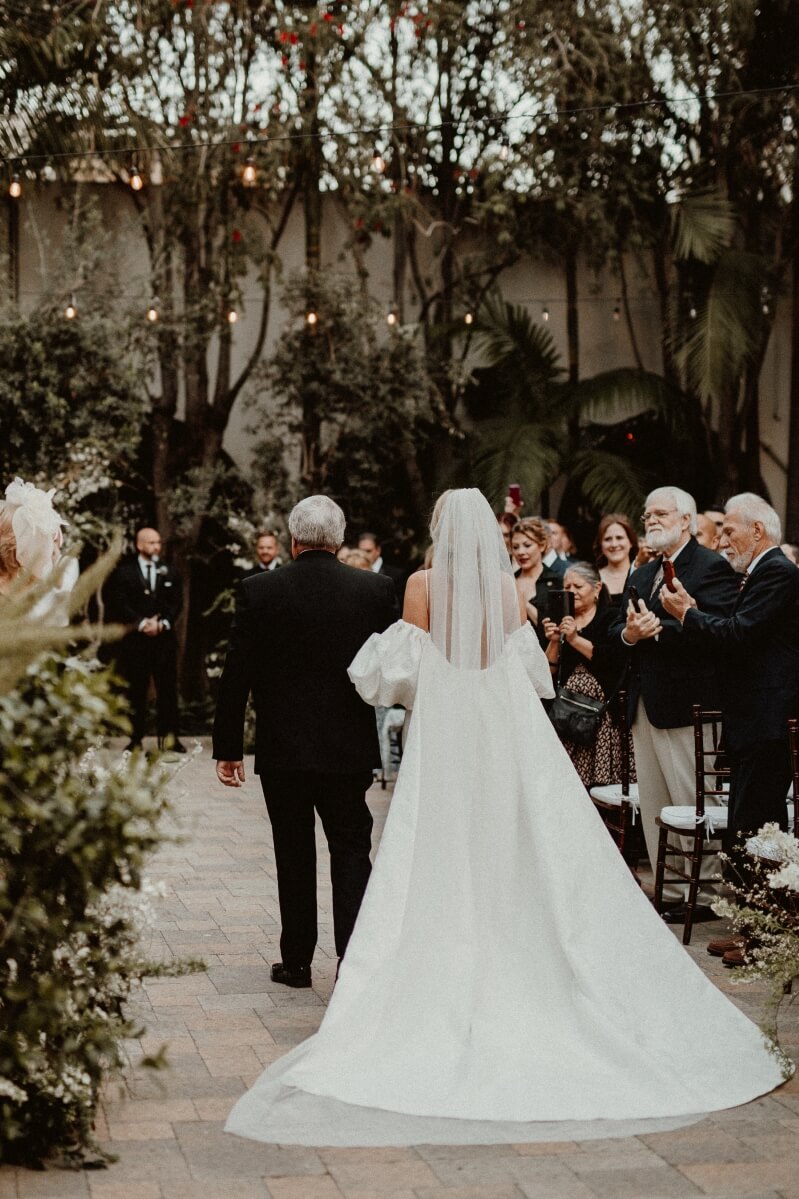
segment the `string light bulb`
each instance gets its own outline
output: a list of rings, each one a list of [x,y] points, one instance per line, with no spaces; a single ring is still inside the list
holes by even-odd
[[[399,318],[396,307],[392,307],[388,312],[386,317],[386,321],[390,328],[397,325]]]
[[[474,314],[468,309],[464,315],[464,323],[468,326],[472,325],[474,321]]]
[[[318,313],[312,308],[306,312],[305,319],[306,323],[310,328],[314,328],[318,322]]]
[[[8,192],[9,196],[13,199],[19,199],[22,195],[22,184],[18,175],[15,173],[12,177],[9,185]]]
[[[691,302],[689,309],[689,316],[691,320],[695,320],[697,316],[697,310],[694,304]]]
[[[144,186],[144,182],[141,174],[137,166],[134,164],[131,169],[128,182],[132,190],[136,192],[140,191]]]
[[[794,127],[794,122],[792,112],[787,106],[783,111],[782,118],[782,129],[787,133],[792,132]]]
[[[148,322],[153,323],[157,322],[159,318],[158,302],[155,298],[149,306],[146,313],[146,318]]]
[[[255,182],[257,177],[257,169],[253,157],[249,156],[246,160],[241,173],[242,183],[248,186],[252,186]]]
[[[501,161],[506,162],[508,161],[510,150],[509,140],[507,135],[503,135],[501,142],[499,153],[499,157]]]
[[[619,322],[621,318],[621,310],[620,303],[621,302],[617,301],[613,310],[613,314],[612,314],[614,322]]]
[[[64,312],[64,317],[68,320],[72,320],[76,318],[77,314],[77,309],[74,294],[65,307]]]
[[[548,322],[550,318],[550,313],[548,307],[545,305],[542,309],[541,318],[544,323]]]
[[[232,325],[236,323],[238,319],[238,313],[235,307],[228,308],[226,315],[226,319],[228,323]]]
[[[386,170],[386,162],[378,147],[375,147],[372,159],[372,168],[376,173],[381,174]]]

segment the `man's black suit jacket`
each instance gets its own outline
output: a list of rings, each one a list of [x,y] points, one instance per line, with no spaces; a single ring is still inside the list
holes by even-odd
[[[182,588],[180,576],[176,571],[160,562],[156,563],[155,590],[151,591],[140,568],[137,556],[121,561],[111,576],[107,590],[107,601],[110,619],[136,629],[143,619],[156,615],[167,620],[173,630],[182,608]]]
[[[625,589],[618,617],[610,631],[610,637],[620,637],[625,625],[630,586],[635,587],[649,609],[657,615],[662,625],[658,639],[648,638],[627,650],[632,665],[628,685],[630,721],[634,719],[639,698],[651,726],[658,728],[679,728],[692,724],[692,708],[695,703],[708,708],[719,708],[721,699],[715,648],[685,635],[680,622],[665,611],[657,594],[650,596],[660,565],[660,560],[654,560],[632,572]],[[738,588],[738,579],[725,557],[700,545],[692,536],[674,562],[676,576],[705,612],[724,617],[731,612]]]
[[[243,757],[243,726],[247,696],[252,691],[256,713],[255,769],[258,774],[274,769],[340,774],[372,770],[380,761],[374,709],[360,699],[346,672],[353,658],[372,633],[384,631],[398,616],[395,588],[390,578],[346,566],[325,550],[309,550],[284,567],[242,580],[224,671],[220,681],[214,729],[213,757],[234,762]]]
[[[739,751],[756,742],[781,740],[785,738],[788,717],[796,715],[799,695],[799,570],[776,546],[759,563],[736,597],[732,614],[726,617],[693,608],[686,613],[684,628],[689,643],[713,649],[719,654],[725,734],[729,749]]]

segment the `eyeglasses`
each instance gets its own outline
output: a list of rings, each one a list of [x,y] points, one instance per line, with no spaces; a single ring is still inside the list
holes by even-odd
[[[666,510],[654,510],[644,511],[641,516],[642,523],[645,524],[653,519],[662,520],[672,514],[676,513],[677,509],[673,507],[673,508]]]

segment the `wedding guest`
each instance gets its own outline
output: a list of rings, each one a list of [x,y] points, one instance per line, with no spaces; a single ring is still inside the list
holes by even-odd
[[[282,563],[279,554],[279,545],[275,533],[264,531],[258,534],[255,546],[255,553],[258,563],[242,577],[250,577],[266,571],[272,571],[280,567]]]
[[[344,563],[348,562],[349,555],[353,552],[352,547],[342,545],[337,552],[336,555],[337,560]]]
[[[179,573],[160,561],[162,541],[157,530],[145,527],[138,530],[135,537],[136,554],[118,565],[108,582],[108,618],[126,626],[128,631],[117,647],[116,660],[117,670],[127,684],[131,712],[132,734],[127,750],[140,749],[147,725],[147,696],[151,678],[154,682],[156,697],[156,726],[159,747],[182,753],[186,752],[178,733],[177,649],[175,625],[182,609],[182,587]]]
[[[599,523],[594,544],[594,551],[600,577],[607,590],[610,605],[618,609],[631,569],[631,565],[638,552],[638,537],[627,517],[620,513],[612,513],[604,515]]]
[[[525,603],[528,619],[533,626],[537,628],[542,617],[547,614],[549,591],[562,587],[562,577],[545,566],[542,558],[549,547],[549,533],[544,523],[539,518],[525,518],[514,525],[511,537],[512,556],[519,569],[516,575],[517,590]]]
[[[694,643],[682,635],[681,623],[664,609],[660,596],[668,561],[676,575],[705,611],[723,617],[731,610],[737,591],[737,578],[724,557],[699,545],[696,539],[696,506],[693,497],[677,487],[659,487],[646,498],[643,520],[648,548],[659,557],[633,571],[610,633],[624,646],[631,663],[629,683],[629,711],[637,768],[642,826],[651,864],[657,860],[658,828],[655,821],[664,805],[693,805],[695,797],[693,705],[717,709],[721,702],[717,657],[712,647]],[[664,918],[679,923],[685,916],[683,884],[668,883],[663,897],[679,904]],[[710,856],[703,865],[704,878],[716,873]],[[710,909],[697,907],[695,919],[711,919]],[[705,905],[713,895],[706,889],[699,893]],[[639,600],[634,604],[632,587]]]
[[[551,546],[558,558],[565,562],[573,560],[576,551],[576,547],[566,526],[553,518],[545,518],[545,523],[549,531]]]
[[[349,552],[346,560],[346,564],[355,568],[367,570],[372,570],[372,564],[368,555],[364,552],[358,549],[354,549]]]
[[[368,556],[370,563],[370,569],[375,573],[382,574],[390,578],[394,584],[400,609],[402,608],[406,578],[405,572],[401,568],[385,563],[382,554],[382,546],[377,534],[370,532],[363,532],[358,539],[357,549]]]
[[[799,709],[799,574],[780,549],[780,519],[774,509],[759,496],[745,492],[727,501],[720,542],[721,554],[742,577],[731,611],[723,614],[711,612],[690,587],[676,580],[674,592],[661,591],[662,606],[680,623],[687,644],[698,652],[715,652],[720,663],[721,699],[726,747],[731,769],[727,850],[733,853],[740,849],[740,841],[756,833],[764,823],[773,822],[787,830],[786,796],[791,774],[786,721]],[[743,964],[740,952],[725,961],[728,965]],[[741,949],[730,941],[727,952]]]
[[[0,594],[7,594],[22,575],[31,583],[47,578],[60,557],[63,537],[62,527],[65,523],[53,507],[52,500],[55,490],[44,491],[33,484],[17,478],[5,488],[5,499],[0,502]]]
[[[706,548],[717,551],[719,542],[719,535],[716,523],[703,513],[697,515],[697,531],[696,536],[698,543]]]
[[[605,703],[618,687],[626,664],[624,652],[617,639],[610,636],[612,613],[605,587],[596,569],[586,562],[570,563],[565,576],[564,589],[574,595],[574,616],[566,616],[557,624],[547,617],[542,618],[543,630],[547,640],[546,655],[562,685],[580,694]],[[564,746],[586,788],[617,782],[621,774],[622,745],[620,731],[609,710],[605,712],[593,744],[584,747],[564,739]],[[634,766],[630,780],[635,781]],[[632,759],[632,743],[628,748]]]

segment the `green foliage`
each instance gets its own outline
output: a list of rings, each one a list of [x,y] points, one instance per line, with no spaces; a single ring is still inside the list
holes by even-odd
[[[124,1001],[135,982],[150,973],[182,973],[196,964],[178,961],[165,967],[142,959],[137,942],[149,919],[145,861],[164,838],[160,822],[166,809],[165,776],[142,756],[109,762],[99,745],[105,736],[126,733],[128,725],[107,673],[84,661],[46,656],[34,660],[16,687],[0,699],[0,1160],[33,1164],[52,1156],[78,1161],[92,1149],[92,1128],[99,1089],[106,1073],[123,1065],[121,1041],[141,1033],[124,1014]]]
[[[304,492],[324,490],[341,501],[351,522],[374,524],[375,514],[388,514],[389,531],[396,535],[408,521],[407,481],[401,468],[406,460],[415,458],[424,444],[426,428],[431,419],[430,386],[416,342],[405,333],[386,330],[384,313],[346,279],[329,274],[310,280],[305,275],[289,281],[283,298],[291,323],[258,381],[268,389],[272,406],[259,408],[260,443],[254,460],[274,463],[278,448],[291,461]],[[319,321],[312,327],[303,320],[311,294]],[[300,497],[297,490],[283,498],[290,502]],[[270,480],[260,477],[268,491]]]
[[[601,432],[591,422],[617,422],[647,412],[658,416],[675,441],[686,436],[688,408],[684,397],[657,375],[642,370],[624,369],[606,372],[573,384],[566,381],[550,332],[539,327],[525,310],[492,298],[478,320],[475,343],[489,364],[475,369],[473,385],[466,392],[466,405],[476,424],[469,449],[472,479],[499,508],[509,480],[520,482],[524,494],[533,500],[564,472],[579,492],[596,510],[637,511],[646,485],[635,465],[625,456],[602,449],[597,440]],[[575,425],[579,428],[577,439],[570,435]]]

